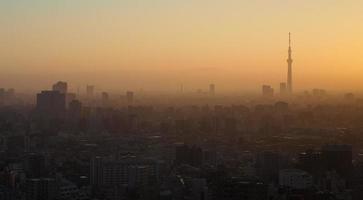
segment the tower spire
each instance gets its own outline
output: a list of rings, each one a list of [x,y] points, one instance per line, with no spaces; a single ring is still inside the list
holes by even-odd
[[[288,56],[287,62],[288,64],[287,84],[287,88],[289,93],[291,94],[292,92],[292,62],[293,62],[292,58],[291,41],[291,34],[289,31],[289,39]]]

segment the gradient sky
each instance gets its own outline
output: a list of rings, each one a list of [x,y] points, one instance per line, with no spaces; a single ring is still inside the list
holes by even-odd
[[[294,82],[297,90],[308,89],[316,87],[338,90],[350,90],[354,91],[363,89],[363,11],[363,1],[357,0],[195,0],[1,0],[0,8],[0,87],[15,87],[23,91],[49,88],[50,84],[58,80],[67,80],[74,88],[88,84],[96,84],[99,89],[121,90],[143,88],[147,90],[175,90],[182,82],[187,89],[207,88],[208,83],[214,82],[218,89],[228,91],[259,90],[262,84],[270,84],[275,87],[286,79],[288,32],[292,32]]]

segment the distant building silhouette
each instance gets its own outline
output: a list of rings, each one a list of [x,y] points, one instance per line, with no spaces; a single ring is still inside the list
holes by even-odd
[[[87,85],[86,90],[87,97],[93,97],[94,93],[94,88],[96,88],[92,85]]]
[[[109,94],[106,92],[102,92],[101,97],[102,104],[103,106],[107,106],[109,103]]]
[[[126,94],[126,100],[128,104],[133,104],[134,100],[134,92],[130,91],[127,91]]]
[[[109,94],[106,92],[102,92],[102,100],[106,100],[106,102],[109,98]]]
[[[312,91],[312,95],[315,97],[322,97],[326,96],[326,91],[323,89],[313,89]]]
[[[280,112],[287,112],[289,108],[289,106],[287,102],[279,101],[277,102],[276,102],[274,106],[275,110],[275,111]]]
[[[209,91],[210,95],[215,95],[215,84],[210,84],[209,87]]]
[[[287,94],[287,86],[285,82],[281,82],[283,83],[280,83],[280,95],[282,96]]]
[[[37,103],[36,108],[39,113],[40,114],[45,117],[50,118],[60,118],[64,115],[66,107],[66,99],[65,94],[63,94],[58,91],[41,91],[43,92],[37,94]]]
[[[263,97],[273,97],[274,93],[274,92],[273,88],[269,85],[263,85],[262,88],[262,93]]]
[[[66,94],[67,93],[68,85],[67,87],[67,82],[59,81],[57,83],[53,84],[52,88],[54,92],[55,91],[58,91],[63,94]]]
[[[345,99],[348,100],[354,100],[355,96],[353,93],[346,93],[344,96]]]

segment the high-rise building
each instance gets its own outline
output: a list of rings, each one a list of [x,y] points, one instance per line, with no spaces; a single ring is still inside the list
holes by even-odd
[[[82,107],[82,103],[78,100],[72,100],[69,104],[68,112],[70,120],[71,119],[79,119],[81,115]]]
[[[265,151],[263,152],[258,152],[256,155],[256,160],[255,165],[256,171],[256,175],[266,181],[272,181],[277,182],[278,180],[278,176],[279,170],[286,168],[288,164],[288,158],[283,154],[277,152]]]
[[[321,157],[323,166],[326,171],[330,171],[335,170],[338,174],[343,175],[347,175],[351,172],[352,168],[352,147],[353,146],[349,145],[328,144],[323,146],[321,152]]]
[[[291,35],[289,32],[289,42],[288,53],[288,57],[287,61],[288,65],[287,82],[287,89],[290,94],[293,92],[293,88],[292,75],[292,65],[293,61],[292,58],[291,41]]]
[[[269,85],[263,85],[262,88],[262,95],[265,97],[273,97],[274,93],[274,92],[273,88]]]
[[[8,188],[4,186],[0,186],[0,199],[3,200],[15,200],[15,196],[16,196],[14,191],[9,188]]]
[[[40,154],[32,153],[30,153],[26,155],[24,161],[24,166],[26,174],[28,178],[40,178],[45,176],[46,174],[46,162],[44,156]]]
[[[94,86],[92,85],[87,85],[86,90],[87,97],[92,97],[94,94]]]
[[[74,93],[66,93],[66,107],[68,108],[70,102],[76,99],[76,94]]]
[[[56,180],[51,178],[43,178],[39,179],[29,179],[26,181],[25,190],[25,194],[26,200],[52,200],[56,199],[57,191],[57,187]]]
[[[98,156],[91,160],[90,167],[90,184],[93,186],[97,186],[102,185],[103,181],[103,158]]]
[[[209,91],[210,95],[215,95],[215,84],[210,84],[209,87]]]
[[[103,103],[107,103],[107,102],[109,99],[109,94],[106,92],[102,92],[102,95],[101,93]]]
[[[63,94],[66,94],[67,93],[68,85],[67,87],[67,82],[59,81],[57,83],[53,84],[52,88],[54,92],[55,91],[58,91]]]
[[[128,104],[132,104],[134,100],[134,92],[130,91],[127,91],[126,94],[126,99]]]
[[[311,188],[313,185],[313,176],[308,173],[302,170],[298,169],[284,169],[279,171],[279,185],[285,187],[286,187],[294,189],[304,189]]]
[[[63,117],[66,107],[66,101],[65,94],[63,94],[58,91],[41,91],[43,92],[37,94],[37,104],[36,106],[38,113],[48,118],[58,118]]]
[[[98,187],[101,186],[116,186],[127,185],[130,187],[141,186],[149,184],[158,180],[159,174],[159,168],[158,164],[155,160],[139,159],[129,157],[118,159],[113,160],[104,159],[101,157],[96,157],[91,160],[90,170],[91,174],[91,185]]]
[[[283,83],[280,83],[280,95],[285,95],[287,92],[287,86],[285,82],[281,82]]]

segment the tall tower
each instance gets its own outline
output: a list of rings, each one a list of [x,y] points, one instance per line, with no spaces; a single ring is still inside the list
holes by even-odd
[[[287,61],[288,65],[287,82],[287,89],[289,94],[292,94],[293,90],[292,81],[292,62],[293,62],[291,54],[292,54],[291,45],[291,35],[289,31],[289,40],[288,57]]]

